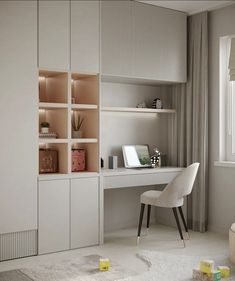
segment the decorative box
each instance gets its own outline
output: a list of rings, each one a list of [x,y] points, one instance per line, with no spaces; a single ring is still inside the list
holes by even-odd
[[[85,158],[85,149],[72,149],[72,172],[75,172],[84,171],[86,167]]]
[[[40,149],[39,152],[39,173],[57,173],[58,171],[58,151],[54,149]]]

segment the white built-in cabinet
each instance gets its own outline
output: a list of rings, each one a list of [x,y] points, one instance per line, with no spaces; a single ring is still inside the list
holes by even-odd
[[[98,221],[99,215],[99,208],[98,204],[99,200],[98,193],[98,180],[98,177],[88,178],[72,179],[71,182],[71,248],[75,248],[93,245],[98,245],[99,231],[98,233],[99,227]]]
[[[0,1],[0,36],[1,40],[0,47],[0,109],[1,138],[0,153],[1,157],[0,166],[0,234],[17,232],[37,229],[37,120],[37,88],[37,1]]]
[[[39,198],[38,231],[38,235],[39,239],[38,244],[38,250],[39,254],[54,252],[69,249],[69,239],[70,241],[69,232],[69,216],[70,210],[69,201],[70,191],[69,180],[53,180],[49,181],[41,181],[39,184]]]
[[[134,28],[133,33],[133,76],[160,80],[161,81],[186,82],[186,56],[187,52],[186,47],[186,14],[172,10],[141,3],[133,1],[133,24]]]
[[[47,1],[39,0],[38,15],[38,32],[39,60],[39,68],[43,69],[44,68],[60,70],[70,70],[70,0],[58,1],[51,0]]]
[[[99,195],[98,177],[89,177],[87,178],[43,180],[39,181],[39,191],[38,226],[39,230],[38,235],[39,239],[38,244],[38,250],[39,254],[54,252],[93,245],[97,245],[99,242],[99,223],[98,225],[99,212],[98,193]]]
[[[103,76],[116,76],[133,78],[138,79],[149,79],[158,81],[175,82],[186,82],[186,14],[176,11],[133,1],[101,1],[101,72]]]
[[[99,23],[99,1],[80,1],[72,0],[71,3],[71,70],[75,72],[90,72],[99,73],[99,30],[100,32]]]
[[[102,1],[101,4],[101,57],[102,59],[101,64],[102,74],[115,75],[122,76],[126,76],[130,77],[132,74],[132,1],[122,0],[124,1]]]

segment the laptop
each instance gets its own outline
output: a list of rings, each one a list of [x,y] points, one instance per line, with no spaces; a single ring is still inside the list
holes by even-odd
[[[122,149],[124,161],[125,168],[153,168],[152,164],[151,163],[151,158],[148,145],[144,144],[145,145],[122,145]]]

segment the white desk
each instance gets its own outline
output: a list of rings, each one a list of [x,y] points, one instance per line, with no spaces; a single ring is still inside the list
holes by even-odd
[[[107,189],[123,188],[153,185],[166,184],[172,181],[176,176],[182,172],[184,168],[172,167],[165,167],[161,168],[156,168],[150,169],[146,168],[140,169],[129,169],[121,168],[112,170],[110,169],[102,169],[100,176],[100,244],[104,243],[103,242],[104,232],[104,190]]]

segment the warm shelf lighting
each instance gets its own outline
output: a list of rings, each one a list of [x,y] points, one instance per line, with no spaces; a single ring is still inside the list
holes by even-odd
[[[39,113],[45,113],[46,110],[44,109],[39,109]]]
[[[46,77],[42,76],[39,76],[39,81],[43,81],[47,78]]]

